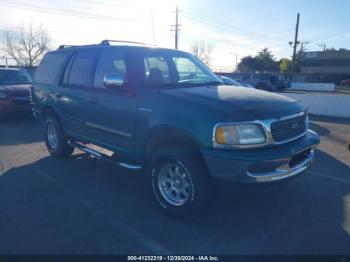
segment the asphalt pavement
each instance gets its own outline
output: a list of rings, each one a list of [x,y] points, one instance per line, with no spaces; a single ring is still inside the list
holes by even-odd
[[[321,135],[321,144],[317,152],[314,166],[304,175],[286,185],[277,185],[272,188],[247,188],[227,183],[219,183],[217,196],[212,209],[197,221],[191,222],[181,222],[163,214],[154,203],[148,182],[143,172],[128,171],[84,154],[78,151],[70,158],[59,161],[49,156],[42,141],[41,125],[32,119],[19,119],[3,121],[0,126],[0,254],[121,254],[125,255],[148,254],[206,254],[210,255],[239,254],[311,254],[315,255],[332,254],[350,255],[350,154],[345,143],[350,136],[350,120],[319,117],[312,117],[311,127]]]

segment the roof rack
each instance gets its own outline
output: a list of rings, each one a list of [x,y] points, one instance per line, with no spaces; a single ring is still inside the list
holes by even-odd
[[[57,48],[59,49],[63,49],[67,48],[78,47],[77,45],[61,45]]]
[[[110,45],[112,43],[126,43],[140,45],[146,45],[145,43],[132,41],[116,40],[102,40],[100,44],[101,45]]]
[[[146,45],[145,43],[131,41],[115,40],[102,40],[99,45],[111,45],[111,43],[120,43],[131,44],[147,46]],[[92,44],[90,45],[60,45],[57,50],[69,48],[82,47],[96,46],[96,44]]]

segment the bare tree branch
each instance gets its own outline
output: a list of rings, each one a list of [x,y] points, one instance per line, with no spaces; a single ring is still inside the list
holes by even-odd
[[[196,41],[196,42],[192,44],[191,49],[192,54],[196,56],[198,58],[204,63],[209,66],[211,61],[211,55],[214,48],[212,44],[211,43],[207,43],[203,40],[199,40],[201,41]]]
[[[43,55],[49,50],[50,41],[50,37],[47,32],[42,25],[36,26],[32,23],[31,23],[25,27],[24,25],[20,25],[16,30],[10,30],[4,31],[2,35],[0,35],[0,48],[8,54],[12,58],[16,61],[18,65],[26,67],[32,67],[38,64]]]

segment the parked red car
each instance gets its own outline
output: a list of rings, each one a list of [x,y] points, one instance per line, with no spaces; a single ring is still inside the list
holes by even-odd
[[[341,84],[342,85],[346,86],[350,86],[350,79],[346,79],[342,81]]]
[[[9,113],[20,114],[30,112],[30,106],[29,97],[30,89],[32,82],[31,76],[24,70],[4,68],[0,68],[0,116],[11,114]]]

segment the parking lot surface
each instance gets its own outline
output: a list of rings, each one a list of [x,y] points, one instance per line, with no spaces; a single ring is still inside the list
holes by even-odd
[[[350,254],[350,154],[345,143],[350,136],[350,120],[335,119],[322,117],[312,117],[311,127],[321,135],[321,141],[314,166],[306,174],[286,185],[278,185],[262,190],[224,183],[218,183],[218,192],[213,208],[198,221],[190,222],[181,222],[163,214],[153,201],[149,186],[143,172],[128,171],[76,151],[73,157],[61,161],[50,157],[43,144],[40,124],[31,119],[20,119],[8,120],[0,122],[0,254],[193,254],[340,254]]]

